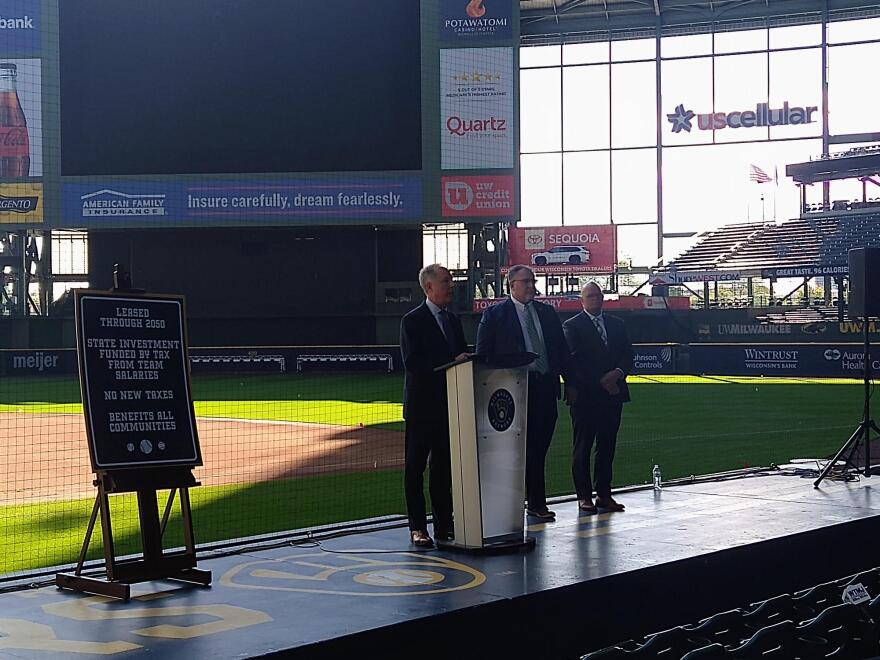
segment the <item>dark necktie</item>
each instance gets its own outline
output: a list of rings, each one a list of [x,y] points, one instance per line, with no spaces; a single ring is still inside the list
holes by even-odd
[[[607,335],[604,327],[599,317],[594,317],[593,320],[597,331],[603,344],[607,345]]]
[[[449,313],[445,309],[441,309],[438,314],[440,321],[442,331],[446,339],[448,345],[452,348],[453,342],[453,331]]]

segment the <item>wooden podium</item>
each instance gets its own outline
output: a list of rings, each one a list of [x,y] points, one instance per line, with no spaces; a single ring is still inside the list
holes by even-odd
[[[454,541],[437,540],[441,547],[474,552],[500,552],[532,549],[535,539],[525,535],[524,514],[526,438],[528,389],[528,366],[536,356],[527,353],[496,358],[491,365],[478,355],[440,368],[446,369],[454,518]]]

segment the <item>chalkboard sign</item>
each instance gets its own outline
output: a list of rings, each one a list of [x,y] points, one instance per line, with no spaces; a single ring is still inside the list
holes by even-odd
[[[86,290],[75,290],[77,350],[83,403],[93,471],[165,466],[194,466],[202,464],[192,405],[187,352],[184,298],[180,296],[126,294]]]

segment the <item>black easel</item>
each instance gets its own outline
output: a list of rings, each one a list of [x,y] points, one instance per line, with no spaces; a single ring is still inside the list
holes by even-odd
[[[96,478],[93,483],[98,490],[77,565],[73,572],[56,573],[56,587],[130,600],[130,584],[159,579],[174,579],[208,586],[212,580],[211,571],[196,568],[196,557],[189,492],[188,488],[200,485],[195,479],[190,466],[171,466],[158,468],[96,470]],[[113,540],[109,494],[136,492],[141,536],[142,556],[121,561],[117,559]],[[83,575],[83,568],[97,518],[100,513],[101,518],[106,578]],[[181,551],[163,552],[162,540],[176,495],[179,490],[185,548]],[[113,276],[114,286],[112,294],[144,294],[143,290],[132,289],[130,275],[121,264],[115,264]],[[159,516],[157,495],[158,490],[171,490],[161,520]]]
[[[863,373],[864,393],[863,418],[849,438],[836,454],[826,465],[814,483],[814,488],[818,488],[822,480],[826,478],[835,469],[845,472],[852,470],[858,470],[859,445],[864,444],[864,469],[863,474],[867,477],[872,476],[871,455],[871,430],[880,435],[880,429],[872,418],[870,413],[871,383],[872,373],[870,353],[869,320],[867,314],[862,318],[863,328],[864,366]],[[837,466],[840,460],[844,460],[842,466]]]

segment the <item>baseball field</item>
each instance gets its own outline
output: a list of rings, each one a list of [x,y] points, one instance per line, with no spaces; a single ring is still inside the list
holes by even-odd
[[[204,465],[194,471],[202,486],[191,490],[197,543],[218,541],[405,512],[402,489],[403,441],[402,378],[399,374],[356,373],[193,376],[193,392]],[[615,482],[618,486],[648,483],[654,463],[661,465],[664,480],[830,455],[843,443],[861,416],[862,386],[857,380],[655,376],[631,378],[633,402],[625,408],[615,464]],[[0,576],[76,561],[94,499],[78,382],[75,378],[5,378],[0,383],[0,461],[6,474],[0,485]],[[572,492],[570,469],[571,426],[566,407],[560,403],[557,429],[547,462],[548,491],[558,495]],[[138,551],[137,507],[133,496],[112,496],[117,555]],[[182,544],[176,506],[166,536],[166,548]],[[89,557],[101,557],[100,530],[96,530]]]

